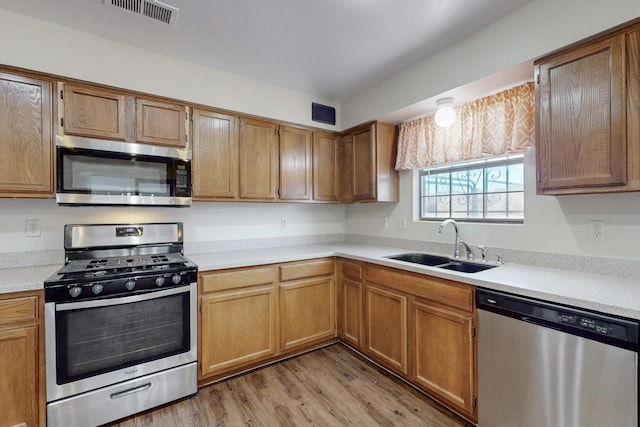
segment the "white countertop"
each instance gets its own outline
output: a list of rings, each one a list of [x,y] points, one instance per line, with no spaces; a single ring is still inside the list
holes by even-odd
[[[269,264],[332,256],[337,256],[401,269],[466,283],[491,289],[498,290],[636,319],[640,319],[640,280],[635,280],[550,268],[531,266],[506,262],[499,267],[472,274],[463,273],[388,259],[384,256],[417,251],[391,247],[338,242],[334,243],[217,252],[189,255],[190,259],[196,263],[201,271]],[[27,268],[0,269],[0,293],[42,289],[44,280],[60,268],[59,264]],[[438,254],[448,256],[451,254]]]

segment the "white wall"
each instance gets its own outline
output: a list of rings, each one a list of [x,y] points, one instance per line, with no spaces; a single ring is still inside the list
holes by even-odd
[[[110,207],[61,207],[56,205],[54,200],[0,199],[0,253],[51,250],[63,249],[63,229],[65,224],[82,223],[115,223],[180,221],[184,222],[185,244],[191,244],[202,242],[227,241],[241,239],[252,239],[333,234],[341,234],[345,232],[345,205],[321,205],[282,203],[243,203],[195,202],[190,208]],[[25,237],[25,219],[39,219],[41,223],[41,237]],[[282,229],[280,220],[287,217],[287,226]]]
[[[534,0],[528,5],[486,27],[444,50],[351,98],[341,104],[341,122],[344,129],[366,121],[382,117],[397,110],[498,72],[526,62],[566,45],[640,16],[640,2],[633,0]]]
[[[637,248],[640,237],[640,193],[592,195],[552,196],[539,196],[535,194],[535,151],[531,150],[525,156],[525,219],[523,225],[459,223],[461,238],[473,246],[484,245],[488,247],[538,251],[564,254],[636,259],[640,259],[640,253]],[[437,232],[440,222],[421,222],[413,219],[418,218],[415,209],[417,198],[413,171],[403,171],[400,180],[400,203],[351,205],[347,207],[347,229],[349,233],[395,238],[453,243],[453,230],[447,229],[442,235]],[[588,238],[588,220],[604,221],[606,241],[593,241]],[[396,228],[396,221],[402,217],[407,217],[407,229]],[[385,227],[385,218],[389,218],[387,227]]]

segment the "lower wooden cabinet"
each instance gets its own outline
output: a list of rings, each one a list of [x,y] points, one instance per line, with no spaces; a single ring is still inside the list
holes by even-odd
[[[468,414],[473,414],[475,405],[474,394],[474,358],[473,321],[470,315],[464,314],[430,305],[428,302],[414,301],[412,305],[413,330],[414,366],[412,380],[426,390],[437,395]]]
[[[364,346],[363,315],[363,267],[362,263],[345,260],[339,260],[337,266],[337,279],[339,283],[338,296],[339,326],[339,337],[346,343],[357,349],[362,350]]]
[[[408,304],[407,296],[389,289],[367,284],[365,288],[366,313],[365,320],[365,340],[366,344],[365,351],[382,364],[405,375],[408,373],[407,350]]]
[[[336,339],[335,259],[331,258],[324,259],[265,266],[203,272],[199,273],[199,359],[200,363],[199,382],[203,384],[313,347]]]
[[[43,336],[42,312],[43,306],[43,297],[41,292],[24,292],[0,295],[0,427],[17,426],[35,427],[45,425],[45,410]]]
[[[336,337],[336,314],[335,269],[333,259],[323,260],[290,264],[281,267],[280,302],[281,336],[281,350],[286,351]],[[293,280],[285,280],[293,275]]]

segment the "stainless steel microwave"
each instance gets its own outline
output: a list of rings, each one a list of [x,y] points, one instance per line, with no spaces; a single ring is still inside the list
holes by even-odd
[[[192,198],[191,187],[191,151],[184,149],[77,137],[67,136],[56,136],[56,202],[61,205],[135,205],[187,207],[191,205]]]

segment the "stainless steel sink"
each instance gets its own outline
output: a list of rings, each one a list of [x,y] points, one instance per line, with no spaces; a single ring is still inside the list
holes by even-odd
[[[420,253],[407,253],[403,254],[388,256],[386,258],[408,262],[420,264],[430,266],[435,266],[445,264],[450,262],[449,257],[428,254]]]
[[[475,273],[497,267],[497,265],[482,264],[452,259],[444,256],[435,255],[423,253],[406,253],[396,255],[386,256],[385,258],[408,262],[418,264],[460,272],[467,273]]]

